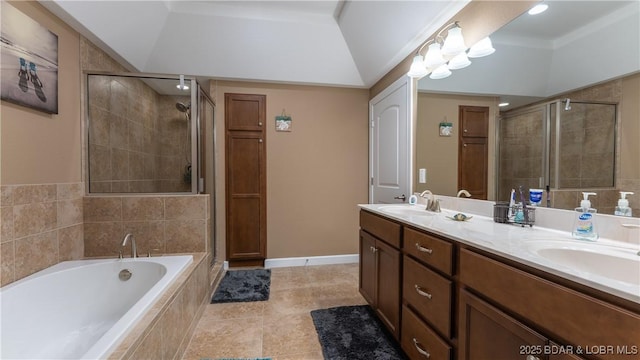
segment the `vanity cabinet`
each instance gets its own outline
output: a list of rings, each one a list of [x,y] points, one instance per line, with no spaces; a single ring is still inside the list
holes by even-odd
[[[502,359],[547,360],[640,359],[640,305],[635,303],[529,266],[518,261],[421,229],[410,223],[395,221],[362,209],[360,213],[360,291],[398,341],[409,359],[448,359],[471,360]]]
[[[459,333],[460,340],[459,345],[460,359],[501,358],[502,351],[507,351],[504,358],[533,360],[538,359],[578,359],[586,354],[589,359],[622,359],[639,358],[640,316],[637,312],[606,302],[587,293],[577,291],[475,251],[462,248],[459,255],[459,276],[461,291]],[[554,354],[548,346],[555,344],[550,339],[562,344],[569,354]],[[501,334],[490,339],[484,337],[487,332]],[[488,349],[485,341],[491,340],[491,345]],[[527,348],[527,346],[542,346],[542,352],[539,347]]]
[[[452,342],[455,337],[453,323],[455,305],[454,300],[454,292],[455,284],[452,278],[454,274],[453,262],[454,245],[450,242],[427,233],[405,227],[403,231],[403,253],[404,251],[402,298],[403,302],[402,319],[401,346],[407,355],[412,359],[434,358],[439,359],[451,359],[453,355],[453,349]]]
[[[362,295],[395,338],[399,340],[400,328],[400,288],[401,256],[399,248],[401,239],[401,226],[397,223],[390,221],[378,216],[362,211],[360,215],[361,230],[360,235],[360,246],[359,290]]]

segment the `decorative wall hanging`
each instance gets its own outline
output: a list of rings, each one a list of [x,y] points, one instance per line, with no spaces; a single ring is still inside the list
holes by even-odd
[[[51,114],[58,114],[58,36],[3,0],[0,9],[1,26],[0,37],[0,70],[2,75],[0,79],[0,89],[1,99]]]
[[[452,135],[453,128],[453,124],[449,122],[441,122],[439,125],[439,135],[442,136],[448,137]]]
[[[275,117],[275,125],[276,131],[287,132],[291,132],[292,123],[292,119],[290,115],[286,115],[285,113],[285,109],[282,109],[282,114]]]

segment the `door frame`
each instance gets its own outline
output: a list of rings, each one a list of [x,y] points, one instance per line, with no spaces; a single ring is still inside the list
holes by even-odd
[[[413,192],[414,186],[413,181],[414,175],[415,155],[414,157],[415,147],[415,129],[417,118],[417,92],[416,90],[417,80],[405,75],[403,75],[369,101],[369,177],[368,181],[369,187],[369,195],[368,199],[369,203],[375,202],[374,195],[374,187],[371,180],[374,176],[374,166],[373,162],[374,144],[374,133],[373,129],[374,119],[373,109],[376,104],[406,84],[406,95],[407,127],[407,143],[405,148],[407,152],[406,163],[406,168],[408,169],[407,180],[407,192],[406,196],[407,200]]]

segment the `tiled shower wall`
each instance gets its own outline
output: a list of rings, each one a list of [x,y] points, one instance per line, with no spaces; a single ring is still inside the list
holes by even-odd
[[[120,245],[125,234],[130,233],[134,235],[139,255],[155,254],[208,252],[210,234],[209,195],[142,195],[138,196],[89,196],[84,198],[84,222],[85,256],[91,257],[100,256],[116,257],[121,249],[124,256],[130,256],[130,245],[123,249]]]
[[[83,198],[84,192],[83,183],[64,183],[62,184],[22,185],[0,186],[1,233],[0,260],[1,265],[0,282],[2,286],[23,278],[62,261],[84,258],[83,227]]]
[[[579,205],[582,195],[582,191],[592,191],[597,192],[597,196],[592,198],[592,204],[601,213],[612,215],[619,196],[619,191],[632,191],[640,195],[640,179],[626,179],[617,177],[614,189],[593,189],[588,186],[598,185],[607,179],[596,178],[601,172],[588,167],[595,164],[600,165],[605,164],[610,169],[614,161],[618,162],[611,153],[598,154],[599,158],[594,160],[595,153],[590,155],[590,161],[580,161],[569,151],[561,150],[561,171],[576,172],[575,166],[582,164],[585,172],[597,175],[588,179],[586,183],[563,184],[567,187],[571,186],[578,189],[553,190],[551,194],[551,204],[553,208],[572,209]],[[529,130],[533,128],[535,123],[542,120],[536,117],[539,113],[523,115],[521,124],[506,130],[506,135],[514,135],[508,137],[505,148],[501,150],[501,172],[507,165],[507,179],[501,179],[499,186],[501,200],[505,195],[503,190],[512,186],[513,181],[529,184],[533,187],[537,187],[537,177],[540,172],[536,165],[526,161],[517,161],[515,157],[521,156],[525,159],[539,150],[531,142],[540,142],[541,140],[528,138]],[[618,103],[623,102],[622,91],[622,79],[618,79],[609,82],[558,96],[558,98],[569,98],[573,101],[588,101]],[[583,136],[568,136],[576,140],[576,145],[581,145],[585,142],[590,151],[603,152],[596,149],[606,148],[610,146],[602,140],[610,141],[614,138],[609,129],[599,126],[598,119],[604,116],[610,116],[608,108],[603,107],[585,117],[588,129],[586,131],[592,133],[602,133],[606,131],[606,136],[596,136],[586,141]],[[563,126],[571,126],[571,111],[563,115]],[[634,214],[640,213],[640,209],[636,205],[633,209]],[[580,104],[572,104],[572,108],[579,109]],[[563,128],[563,132],[570,132],[575,130]],[[500,126],[510,126],[508,123]],[[516,136],[520,131],[521,137]],[[584,124],[577,124],[582,128]],[[502,160],[505,152],[507,156]]]
[[[117,76],[93,75],[88,77],[89,156],[90,193],[138,193],[181,192],[190,191],[190,179],[184,180],[186,168],[190,162],[191,152],[189,126],[185,114],[176,109],[176,102],[189,103],[189,96],[166,96],[160,95],[140,79]],[[95,70],[90,63],[85,65]]]

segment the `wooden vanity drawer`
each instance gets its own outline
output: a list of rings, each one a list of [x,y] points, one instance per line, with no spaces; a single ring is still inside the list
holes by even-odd
[[[426,359],[451,359],[451,347],[444,341],[432,330],[424,323],[407,307],[403,305],[402,313],[401,347],[411,360]]]
[[[466,249],[460,249],[460,281],[468,287],[472,288],[497,303],[503,308],[524,318],[553,337],[566,340],[568,344],[579,345],[610,345],[614,346],[637,345],[640,338],[640,314],[616,306],[560,285]],[[607,359],[626,359],[630,357],[617,353],[599,354],[598,358]]]
[[[406,255],[404,261],[403,286],[403,299],[420,315],[429,322],[436,329],[447,337],[451,338],[451,296],[453,287],[452,282],[431,270]]]
[[[360,227],[364,230],[373,235],[395,247],[400,248],[401,229],[401,225],[363,210],[360,210]]]
[[[453,245],[448,242],[427,234],[406,228],[404,230],[404,248],[405,253],[409,254],[423,262],[449,275],[453,274],[452,258],[453,254]]]

